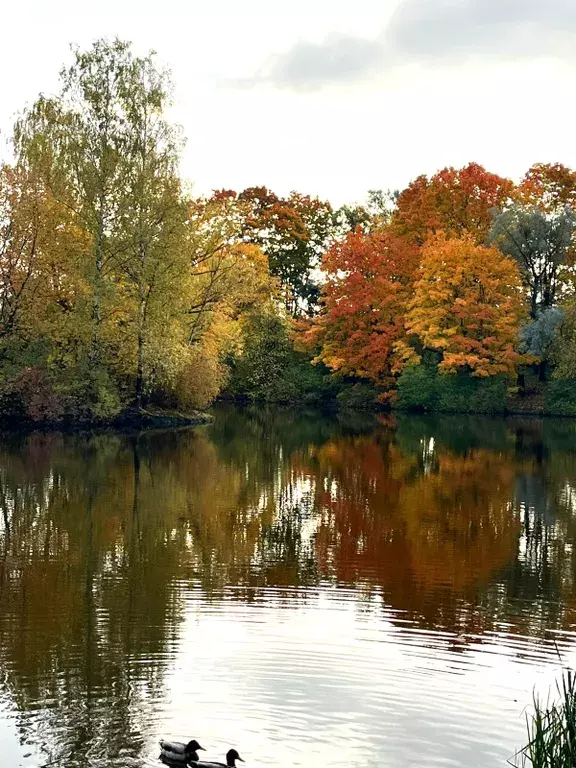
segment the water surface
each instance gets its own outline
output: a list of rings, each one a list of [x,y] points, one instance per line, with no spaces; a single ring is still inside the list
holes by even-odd
[[[129,435],[16,435],[0,437],[0,755],[10,766],[155,766],[159,735],[197,737],[213,758],[235,745],[250,766],[319,766],[338,761],[354,767],[372,759],[389,768],[420,766],[491,768],[502,765],[524,741],[524,717],[535,687],[545,692],[563,664],[576,663],[576,422],[497,420],[468,417],[324,417],[315,413],[220,408],[210,427]]]

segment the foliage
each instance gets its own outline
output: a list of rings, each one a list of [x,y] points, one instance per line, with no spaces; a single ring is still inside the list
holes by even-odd
[[[430,178],[421,175],[397,196],[397,207],[392,218],[392,226],[397,233],[422,246],[432,234],[442,231],[459,238],[469,233],[477,244],[483,244],[492,222],[492,210],[506,206],[513,193],[515,185],[509,180],[488,172],[480,165],[472,163],[462,169],[446,168]]]
[[[560,299],[568,273],[568,269],[573,263],[573,238],[576,221],[576,213],[566,210],[559,213],[548,214],[537,208],[524,208],[513,206],[498,216],[495,220],[489,235],[489,241],[497,246],[506,255],[516,260],[520,268],[529,299],[530,315],[534,321],[542,310],[555,306]]]
[[[323,366],[311,366],[307,355],[294,349],[289,321],[276,311],[269,310],[255,312],[246,317],[243,326],[240,353],[231,360],[231,376],[227,391],[228,395],[236,398],[264,402],[289,403],[301,402],[320,404],[334,397],[334,386]]]
[[[471,376],[465,372],[460,372],[454,375],[439,374],[433,366],[420,364],[406,368],[399,377],[398,388],[397,405],[400,409],[464,413],[505,413],[508,393],[507,381],[502,376],[491,376],[487,378],[479,378]]]
[[[1,170],[0,183],[0,337],[12,356],[19,343],[21,350],[42,339],[44,352],[28,364],[22,357],[10,384],[26,401],[28,389],[18,382],[18,368],[40,366],[43,381],[50,382],[59,404],[57,409],[45,385],[45,410],[64,418],[105,419],[127,406],[141,407],[145,399],[176,401],[177,407],[203,406],[215,397],[226,378],[221,359],[238,334],[239,318],[259,302],[270,300],[277,290],[266,257],[258,247],[241,242],[239,225],[219,201],[209,207],[187,199],[179,178],[178,165],[181,141],[178,129],[165,119],[172,86],[167,72],[157,68],[153,55],[136,58],[126,42],[98,40],[89,51],[75,51],[73,65],[63,72],[60,93],[50,100],[41,96],[19,121],[15,129],[16,166]],[[23,409],[40,415],[42,409],[24,403]]]
[[[435,366],[420,364],[405,367],[398,379],[396,404],[398,408],[408,410],[416,410],[433,411],[437,410],[438,395],[437,390],[437,371]]]
[[[308,332],[309,343],[318,345],[319,351],[316,359],[341,375],[364,378],[381,387],[389,386],[393,380],[394,346],[403,334],[404,313],[411,291],[411,285],[418,258],[418,250],[404,240],[385,230],[367,234],[358,230],[349,235],[344,242],[333,245],[324,257],[323,266],[327,279],[322,291],[323,310]]]
[[[268,258],[271,274],[279,279],[283,287],[284,301],[287,311],[294,315],[304,312],[313,312],[318,296],[318,289],[312,275],[313,270],[319,265],[321,255],[330,241],[334,228],[335,217],[330,204],[293,191],[287,198],[281,198],[265,187],[251,187],[239,193],[223,190],[216,192],[206,204],[223,203],[227,205],[228,211],[236,221],[238,229],[236,235],[241,241],[254,244],[260,247]]]
[[[522,328],[519,335],[520,341],[519,351],[528,355],[540,358],[546,358],[550,347],[564,318],[564,312],[558,307],[549,307],[540,312],[537,318]]]
[[[545,412],[552,415],[572,416],[576,416],[576,379],[556,379],[547,384],[544,408]]]
[[[550,348],[550,358],[555,368],[553,378],[560,380],[576,380],[576,302],[575,298],[572,294],[569,299],[564,303],[562,309],[563,315],[563,319],[556,332]]]
[[[576,172],[561,164],[547,164],[539,163],[534,165],[529,169],[516,190],[514,196],[521,205],[530,207],[535,206],[547,213],[560,213],[566,208],[576,209]]]
[[[358,382],[347,386],[344,386],[337,396],[337,400],[340,408],[346,410],[372,410],[377,407],[380,393],[378,389],[371,383],[362,383]]]
[[[519,272],[513,261],[502,256],[497,249],[477,246],[470,235],[457,239],[448,239],[443,233],[429,241],[422,251],[422,262],[415,284],[406,319],[406,331],[413,344],[400,339],[395,346],[401,357],[400,367],[409,364],[417,364],[422,358],[417,348],[435,350],[441,354],[439,372],[446,373],[468,371],[474,376],[482,377],[511,373],[522,358],[514,349],[520,322],[524,315]]]
[[[549,369],[558,381],[576,379],[576,323],[573,240],[576,212],[576,173],[561,165],[534,164],[518,187],[474,163],[462,169],[447,168],[430,177],[420,176],[401,192],[371,190],[364,204],[333,209],[329,203],[295,191],[283,197],[262,186],[192,198],[181,180],[179,164],[183,141],[179,128],[167,119],[173,89],[169,72],[158,65],[155,55],[136,56],[128,42],[99,40],[86,50],[75,49],[54,96],[40,96],[18,119],[14,132],[15,163],[0,167],[0,407],[4,414],[41,421],[109,419],[125,409],[141,409],[151,404],[180,409],[205,407],[225,389],[227,395],[263,402],[310,403],[338,402],[348,409],[394,400],[396,379],[401,407],[468,409],[470,402],[485,411],[484,390],[470,377],[492,380],[495,402],[501,403],[501,376],[511,376],[519,364],[538,360],[541,381]],[[526,324],[521,279],[528,299],[531,322]]]

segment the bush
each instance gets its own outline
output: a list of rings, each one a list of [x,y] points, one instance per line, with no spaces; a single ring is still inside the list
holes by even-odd
[[[423,364],[406,368],[398,379],[397,400],[396,404],[398,408],[406,410],[418,410],[433,411],[437,410],[437,373],[435,368]]]
[[[508,392],[506,380],[502,377],[476,378],[463,373],[452,375],[437,376],[437,410],[445,412],[480,413],[504,413],[507,409],[507,400]]]
[[[233,399],[284,404],[304,403],[310,405],[320,405],[335,398],[335,384],[329,372],[324,365],[312,365],[309,357],[293,348],[289,327],[284,319],[272,313],[251,315],[244,329],[242,354],[229,360],[230,370],[229,382],[224,395]]]
[[[505,413],[508,393],[506,380],[501,377],[477,378],[465,373],[439,375],[434,367],[423,365],[408,367],[399,378],[398,387],[397,407],[407,410],[471,413]]]
[[[347,410],[374,410],[378,404],[378,396],[379,392],[375,386],[369,383],[357,383],[346,387],[337,395],[337,400],[340,408]]]
[[[554,380],[548,384],[546,389],[544,411],[550,415],[557,415],[576,416],[576,380]]]

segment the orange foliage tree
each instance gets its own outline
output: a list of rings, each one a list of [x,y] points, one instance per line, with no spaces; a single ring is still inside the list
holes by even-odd
[[[472,236],[467,235],[459,239],[450,239],[444,234],[439,234],[426,244],[422,251],[422,261],[406,319],[406,330],[414,345],[400,339],[396,347],[402,358],[402,365],[419,363],[420,357],[417,348],[431,349],[441,354],[439,372],[454,373],[463,370],[479,377],[510,373],[523,358],[516,352],[515,347],[519,326],[526,313],[519,270],[514,261],[504,256],[495,248],[477,246]]]
[[[394,346],[404,332],[404,316],[418,259],[418,250],[415,246],[387,231],[365,234],[358,229],[342,242],[334,245],[323,258],[323,267],[327,277],[322,296],[323,310],[308,333],[308,339],[318,344],[321,349],[315,361],[322,361],[334,371],[371,380],[377,385],[385,387],[391,383]]]
[[[475,162],[461,169],[447,168],[429,178],[424,175],[417,178],[398,196],[397,207],[392,219],[392,224],[396,232],[421,245],[434,233],[441,230],[459,237],[469,232],[479,244],[484,242],[492,222],[494,209],[504,207],[514,193],[514,185],[512,181],[491,173]]]
[[[568,207],[576,210],[576,172],[561,164],[548,164],[540,163],[534,165],[529,169],[518,187],[515,197],[522,205],[536,206],[548,213],[556,213]]]

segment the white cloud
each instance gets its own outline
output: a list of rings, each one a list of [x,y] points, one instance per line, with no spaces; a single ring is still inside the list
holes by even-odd
[[[297,90],[313,90],[329,85],[361,81],[387,71],[396,66],[410,63],[461,62],[474,57],[512,60],[549,57],[573,60],[576,56],[576,3],[572,0],[458,0],[402,0],[384,28],[374,36],[363,37],[347,35],[329,36],[317,43],[299,39],[284,54],[269,58],[254,75],[241,81],[245,87],[268,83]]]
[[[576,144],[573,137],[576,111],[572,98],[573,69],[558,53],[573,27],[572,0],[481,0],[403,0],[293,0],[290,5],[261,0],[216,0],[208,5],[197,0],[164,0],[161,8],[155,0],[104,0],[98,5],[77,4],[76,0],[29,0],[25,3],[4,3],[0,15],[4,35],[0,55],[0,130],[9,132],[14,113],[41,91],[53,92],[72,41],[84,47],[101,35],[132,40],[138,53],[154,48],[172,70],[176,86],[173,117],[182,124],[188,139],[182,170],[198,192],[265,184],[281,194],[296,189],[340,203],[362,198],[368,188],[402,187],[420,173],[430,173],[447,165],[461,165],[474,160],[503,175],[519,176],[535,161],[559,161],[576,167]],[[261,74],[269,76],[276,66],[278,85],[271,79],[261,88],[223,88],[221,82],[248,78],[268,62]],[[419,39],[420,20],[426,7],[439,27],[431,39]],[[380,58],[382,29],[393,30],[397,43],[389,59]],[[533,53],[521,47],[536,21],[542,22],[541,38]],[[458,21],[458,35],[445,19],[449,10]],[[524,8],[522,24],[515,23],[517,8]],[[298,51],[295,59],[283,58],[282,51]],[[539,58],[554,48],[556,59]],[[391,60],[405,62],[401,67],[387,65]],[[328,59],[322,59],[323,46],[330,50]],[[328,80],[333,87],[320,88]]]

